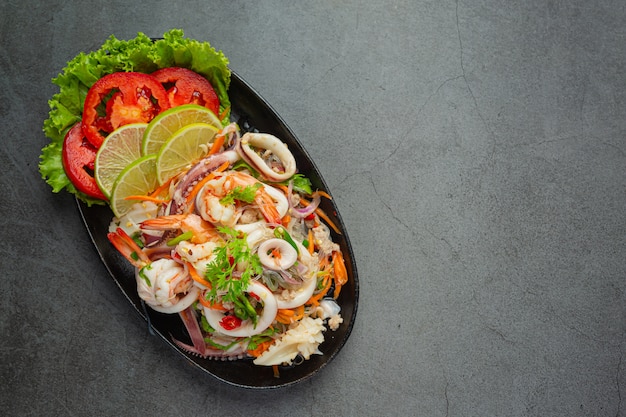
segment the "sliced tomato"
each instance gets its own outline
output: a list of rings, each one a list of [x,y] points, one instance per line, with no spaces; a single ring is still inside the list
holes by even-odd
[[[151,75],[161,82],[166,89],[170,102],[171,107],[192,103],[203,106],[211,110],[214,114],[219,115],[219,99],[212,86],[208,80],[201,75],[189,69],[178,67],[170,67],[168,68],[163,68],[152,73]]]
[[[88,140],[97,148],[102,144],[106,135],[121,126],[132,123],[147,123],[162,111],[170,107],[169,99],[163,85],[149,74],[134,72],[117,72],[105,76],[98,80],[89,90],[85,99],[82,122],[83,130]]]
[[[77,189],[91,197],[99,199],[106,200],[105,196],[99,188],[93,175],[94,166],[97,150],[86,138],[83,132],[81,122],[78,122],[69,130],[64,139],[62,150],[62,159],[65,172],[72,183]]]

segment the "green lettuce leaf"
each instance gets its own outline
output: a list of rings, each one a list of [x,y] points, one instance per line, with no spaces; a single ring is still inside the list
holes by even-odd
[[[221,51],[216,51],[209,43],[185,38],[182,29],[172,29],[164,34],[162,39],[153,40],[141,32],[132,40],[118,40],[113,35],[104,42],[100,49],[89,53],[80,53],[70,61],[59,75],[51,80],[60,90],[49,101],[50,112],[43,124],[44,134],[50,139],[50,143],[43,148],[40,157],[39,170],[42,177],[52,188],[53,192],[68,191],[89,205],[106,203],[103,201],[91,198],[80,192],[72,185],[63,168],[62,157],[62,145],[65,135],[74,124],[81,120],[84,102],[88,89],[102,76],[115,72],[132,71],[150,73],[160,68],[178,66],[191,69],[207,78],[213,86],[220,100],[220,113],[224,115],[223,123],[228,124],[230,112],[230,101],[228,95],[231,74],[227,59]]]

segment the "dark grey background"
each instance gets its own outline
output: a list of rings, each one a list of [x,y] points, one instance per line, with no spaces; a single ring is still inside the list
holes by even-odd
[[[0,330],[0,415],[125,415],[238,416],[283,415],[556,416],[617,416],[626,413],[625,315],[626,159],[626,11],[622,1],[329,1],[66,1],[6,1],[0,4],[0,192]],[[40,130],[56,87],[49,82],[76,53],[97,49],[109,35],[128,40],[140,31],[156,37],[171,28],[183,28],[188,37],[209,41],[229,57],[231,67],[266,98],[296,133],[324,175],[349,231],[361,275],[361,304],[352,337],[336,359],[315,378],[283,391],[253,392],[229,387],[194,369],[159,340],[151,336],[107,274],[89,240],[71,195],[53,194],[37,173],[39,150],[48,142]]]

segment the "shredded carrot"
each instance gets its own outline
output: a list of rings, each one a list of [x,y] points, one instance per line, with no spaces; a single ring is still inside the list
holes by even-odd
[[[252,356],[257,357],[259,356],[268,349],[273,343],[272,339],[271,341],[266,341],[259,343],[257,347],[254,349],[246,351]]]
[[[212,287],[211,283],[206,280],[198,274],[197,270],[188,262],[186,263],[190,275],[193,280],[205,286],[206,287],[210,288]]]
[[[276,378],[280,378],[280,375],[278,365],[272,365],[273,372],[273,376]]]
[[[318,207],[315,211],[317,215],[323,219],[336,233],[340,235],[342,234],[340,230],[331,220],[322,209]]]
[[[292,322],[292,318],[294,314],[293,310],[279,309],[276,316],[276,321],[283,324],[291,324]]]
[[[283,324],[290,324],[299,320],[304,317],[304,305],[299,306],[293,309],[279,309],[276,316],[277,321]]]
[[[176,177],[172,177],[169,179],[164,183],[155,189],[150,195],[152,197],[157,197],[166,190],[168,189],[171,183],[174,179]]]
[[[341,251],[335,251],[332,256],[333,258],[333,267],[335,279],[335,289],[333,295],[334,298],[337,299],[340,293],[342,287],[348,280],[348,276],[343,257]]]
[[[302,305],[300,306],[295,308],[295,318],[294,316],[295,321],[297,321],[301,320],[304,316],[304,305]]]
[[[296,312],[292,309],[278,309],[278,310],[277,314],[280,314],[284,316],[293,316],[295,313]]]
[[[281,222],[284,227],[288,227],[289,224],[291,220],[291,216],[287,214],[282,218]]]
[[[326,256],[321,258],[319,264],[320,270],[324,271],[329,264],[329,258]]]
[[[153,202],[159,204],[168,202],[168,200],[166,200],[154,197],[147,195],[132,195],[124,197],[124,200],[131,200],[148,201]]]
[[[211,148],[208,153],[210,155],[217,153],[224,143],[225,138],[224,135],[218,135],[213,143]]]
[[[318,190],[313,193],[314,196],[316,194],[326,198],[330,200],[332,200],[332,197],[327,193],[323,191],[319,190]]]
[[[342,285],[340,285],[336,284],[335,287],[333,294],[333,298],[336,300],[339,297]]]
[[[309,229],[308,234],[307,241],[308,239],[308,252],[312,255],[314,252],[314,246],[315,248],[313,234],[311,229]]]
[[[227,310],[223,305],[222,303],[212,303],[203,296],[199,296],[198,300],[204,307],[215,310],[223,311],[227,311]]]
[[[345,284],[348,280],[348,276],[346,268],[344,259],[341,251],[333,251],[332,257],[333,261],[334,269],[335,280],[341,285]]]
[[[331,281],[332,281],[328,275],[323,278],[324,286],[320,292],[311,296],[309,300],[304,304],[308,305],[312,305],[316,306],[319,305],[320,300],[327,294],[331,286]]]
[[[273,184],[274,187],[279,189],[286,195],[290,194],[289,193],[289,191],[288,187],[282,184]]]
[[[224,163],[220,165],[220,166],[210,173],[195,185],[186,198],[187,202],[191,202],[195,197],[202,187],[209,181],[214,178],[216,172],[221,172],[225,170],[229,166],[229,162],[225,161]]]

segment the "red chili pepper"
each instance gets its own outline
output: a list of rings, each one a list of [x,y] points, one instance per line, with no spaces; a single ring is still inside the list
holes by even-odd
[[[171,107],[192,103],[200,105],[205,107],[212,111],[215,115],[219,115],[219,99],[212,86],[208,80],[201,75],[189,69],[177,67],[161,68],[151,74],[151,75],[161,82],[166,90],[169,98]]]
[[[242,320],[239,318],[233,315],[228,315],[223,317],[220,321],[220,326],[226,330],[232,330],[241,326]]]
[[[252,292],[247,293],[253,298],[257,300],[258,301],[260,301],[260,298],[256,293]]]
[[[150,75],[136,72],[116,72],[105,76],[98,80],[89,90],[85,99],[82,122],[85,135],[90,142],[97,148],[102,144],[106,135],[122,125],[133,123],[147,123],[162,111],[170,108],[170,103],[166,92],[160,82]]]
[[[62,159],[65,172],[72,183],[78,190],[92,197],[99,199],[106,200],[105,196],[99,188],[93,175],[94,166],[97,150],[86,139],[83,133],[81,122],[78,122],[69,130],[64,139],[62,150]]]

